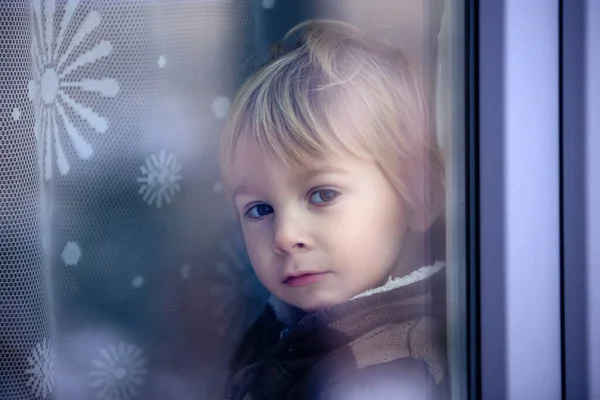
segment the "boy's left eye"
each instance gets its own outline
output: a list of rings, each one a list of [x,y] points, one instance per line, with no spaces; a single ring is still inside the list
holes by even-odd
[[[245,214],[247,217],[254,220],[259,219],[273,213],[274,211],[273,209],[270,205],[266,204],[259,204],[255,206],[254,206],[248,210]]]
[[[328,189],[323,189],[315,191],[311,194],[309,199],[310,203],[319,205],[328,203],[332,201],[340,195],[340,193],[334,190]]]

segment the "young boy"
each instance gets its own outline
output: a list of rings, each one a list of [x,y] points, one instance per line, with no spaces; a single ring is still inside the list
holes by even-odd
[[[443,294],[443,263],[422,259],[424,238],[443,211],[443,163],[435,141],[424,89],[400,51],[370,38],[361,31],[345,23],[319,20],[301,24],[288,33],[283,42],[300,32],[300,41],[294,50],[279,55],[253,75],[239,91],[222,134],[221,159],[224,180],[239,219],[249,257],[258,278],[273,295],[267,308],[245,337],[233,359],[226,393],[228,399],[437,399],[445,396],[446,376],[443,304],[437,305],[432,294]]]

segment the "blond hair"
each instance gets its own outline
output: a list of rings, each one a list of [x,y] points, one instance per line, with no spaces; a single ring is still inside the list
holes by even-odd
[[[311,157],[323,157],[328,154],[346,152],[363,159],[374,160],[391,183],[409,204],[429,202],[430,190],[424,190],[423,182],[430,187],[443,187],[443,161],[435,140],[428,104],[422,82],[411,68],[400,50],[368,37],[365,33],[346,23],[328,20],[312,20],[294,27],[275,48],[280,48],[295,34],[302,31],[300,42],[295,49],[276,57],[251,76],[239,91],[234,102],[221,136],[221,165],[226,172],[241,135],[251,135],[268,154],[288,165],[302,165]],[[334,126],[334,121],[345,121],[352,128],[348,130]]]

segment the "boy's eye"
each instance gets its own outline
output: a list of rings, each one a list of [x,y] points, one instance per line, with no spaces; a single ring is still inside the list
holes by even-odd
[[[341,194],[335,190],[327,189],[319,190],[313,192],[310,196],[310,200],[309,198],[310,203],[319,205],[320,204],[324,204],[330,202],[336,198]]]
[[[254,206],[251,208],[245,213],[249,218],[254,219],[258,219],[274,212],[273,208],[267,204],[262,203],[264,204],[259,204]]]

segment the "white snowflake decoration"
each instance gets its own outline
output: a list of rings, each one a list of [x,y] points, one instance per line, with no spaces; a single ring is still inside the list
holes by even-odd
[[[167,62],[166,58],[162,55],[158,58],[157,63],[158,67],[162,69],[166,66],[166,62]]]
[[[17,107],[15,107],[11,115],[12,115],[14,121],[19,121],[21,116],[21,112],[19,108]]]
[[[139,194],[143,196],[143,200],[150,205],[154,205],[160,209],[164,203],[169,204],[172,200],[176,193],[180,192],[180,182],[182,178],[180,174],[181,166],[175,156],[171,154],[167,155],[166,151],[161,151],[159,155],[153,155],[146,159],[145,164],[140,167],[143,176],[136,180],[142,184],[139,190]]]
[[[80,259],[81,255],[81,250],[79,246],[76,242],[70,241],[65,246],[61,255],[63,262],[68,266],[73,266],[77,265]]]
[[[262,8],[266,10],[268,9],[272,9],[274,6],[276,2],[276,0],[262,0],[261,3]]]
[[[139,288],[143,286],[145,282],[145,278],[139,275],[137,277],[136,275],[132,281],[132,286],[135,288]]]
[[[232,244],[227,243],[222,247],[226,260],[218,262],[216,282],[210,288],[211,294],[216,297],[218,303],[215,308],[215,313],[219,320],[219,329],[220,333],[236,339],[247,330],[260,312],[267,299],[267,293],[243,255],[235,250]]]
[[[189,279],[190,273],[190,266],[187,264],[185,264],[180,267],[180,274],[182,279],[185,280]]]
[[[99,357],[92,362],[94,368],[90,371],[91,385],[95,393],[95,398],[102,400],[128,400],[137,397],[139,387],[144,383],[147,372],[145,367],[147,361],[142,355],[142,349],[136,346],[122,343],[116,346],[112,345],[99,350]]]
[[[220,120],[224,119],[227,115],[231,106],[231,100],[227,97],[222,96],[216,98],[213,102],[211,106],[212,113],[216,118]]]
[[[213,186],[213,191],[218,194],[223,192],[223,186],[222,182],[218,181]]]
[[[29,82],[29,97],[34,105],[36,138],[40,141],[44,150],[44,175],[46,180],[51,179],[53,172],[53,150],[55,153],[56,165],[61,175],[66,175],[70,169],[61,138],[66,134],[78,158],[86,160],[90,158],[93,152],[92,146],[84,139],[74,121],[69,115],[68,109],[85,122],[97,133],[105,133],[108,128],[108,121],[91,109],[81,104],[71,96],[71,91],[92,92],[105,97],[115,97],[119,90],[119,83],[113,78],[69,80],[69,75],[81,67],[98,61],[112,53],[112,46],[109,41],[103,40],[97,43],[88,51],[77,53],[77,49],[94,30],[100,25],[101,17],[97,11],[89,11],[83,21],[77,26],[74,34],[66,41],[66,33],[71,31],[72,18],[81,0],[69,0],[64,8],[64,12],[58,26],[58,33],[54,33],[55,0],[32,0],[32,78]],[[62,123],[62,130],[59,126],[59,119]],[[68,59],[74,60],[67,64]]]
[[[31,355],[26,359],[29,366],[25,371],[29,378],[26,384],[30,388],[32,395],[37,398],[48,399],[53,390],[55,381],[55,359],[53,350],[49,340],[45,337],[41,342],[37,343],[31,351]]]

